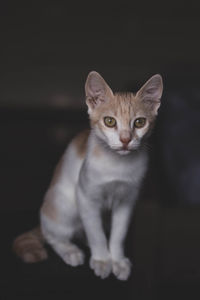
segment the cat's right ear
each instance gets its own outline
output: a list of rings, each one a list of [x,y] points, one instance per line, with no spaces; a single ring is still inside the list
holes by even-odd
[[[113,92],[112,91],[100,74],[94,71],[91,71],[88,76],[85,84],[86,102],[86,103],[88,106],[88,113],[92,112],[93,110],[104,102],[109,101],[109,99],[113,96]]]

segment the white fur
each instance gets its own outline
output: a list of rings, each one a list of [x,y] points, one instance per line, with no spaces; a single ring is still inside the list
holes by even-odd
[[[112,270],[119,280],[126,280],[130,273],[130,263],[128,259],[124,257],[123,244],[127,231],[133,205],[137,197],[138,191],[147,166],[147,153],[143,150],[139,151],[123,156],[116,153],[99,144],[96,134],[92,130],[88,142],[88,149],[85,158],[80,158],[77,153],[77,149],[73,143],[70,144],[63,157],[63,162],[58,179],[54,185],[49,187],[44,200],[53,202],[56,208],[56,219],[54,220],[49,217],[41,210],[41,225],[43,233],[47,241],[62,258],[65,262],[74,266],[82,264],[84,260],[84,256],[81,250],[71,242],[72,238],[78,233],[82,231],[86,233],[91,251],[90,267],[94,270],[95,274],[103,278],[107,277]],[[110,240],[108,243],[102,228],[101,212],[104,208],[112,211],[112,224]],[[101,152],[98,158],[94,156],[94,148],[98,143]]]

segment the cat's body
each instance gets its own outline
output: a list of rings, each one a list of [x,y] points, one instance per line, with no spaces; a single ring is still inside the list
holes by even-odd
[[[90,266],[94,270],[95,274],[103,278],[107,277],[112,271],[118,279],[126,280],[130,273],[131,263],[124,255],[123,246],[127,231],[133,206],[135,202],[147,167],[148,155],[144,143],[153,124],[160,102],[159,102],[162,92],[162,81],[159,75],[153,76],[137,94],[114,94],[99,74],[95,72],[90,72],[86,84],[86,93],[92,130],[81,133],[70,143],[56,169],[49,188],[45,196],[40,214],[41,218],[41,230],[45,240],[66,263],[75,266],[82,264],[84,260],[84,254],[73,242],[73,238],[85,232],[91,252]],[[46,257],[46,253],[40,242],[40,249],[26,251],[26,233],[15,241],[15,250],[24,260],[29,262]],[[107,241],[102,222],[102,211],[111,211],[111,225],[109,241]],[[31,241],[34,245],[34,236]]]
[[[82,137],[77,137],[70,145],[63,157],[62,167],[55,173],[55,179],[46,194],[44,203],[41,210],[41,222],[43,234],[59,255],[68,263],[75,265],[82,263],[83,257],[81,253],[69,255],[64,251],[58,249],[59,243],[72,238],[82,230],[83,226],[80,215],[85,219],[85,226],[89,226],[96,234],[95,226],[99,227],[97,214],[104,210],[108,210],[112,211],[119,210],[120,202],[123,207],[123,217],[126,217],[126,222],[128,222],[132,207],[136,199],[139,188],[147,166],[147,153],[145,149],[137,152],[131,155],[125,155],[119,160],[118,154],[113,153],[97,142],[95,135],[91,131],[87,142],[84,157],[80,150],[85,146],[75,142]],[[111,259],[107,244],[103,236],[101,241],[98,236],[96,241],[90,241],[93,245],[93,255],[96,260],[102,261]],[[112,249],[113,259],[123,258],[123,249],[115,249],[115,245],[110,244],[110,250]],[[119,234],[117,239],[121,239],[120,228],[118,228],[119,219],[117,219],[113,225],[111,231],[114,235]],[[105,276],[110,269],[111,265],[105,267]],[[127,224],[123,230],[127,230],[129,224]],[[95,239],[91,233],[90,240]]]

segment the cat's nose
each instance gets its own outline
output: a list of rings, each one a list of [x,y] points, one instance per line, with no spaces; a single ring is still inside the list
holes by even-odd
[[[120,140],[122,143],[122,144],[127,146],[131,140],[131,134],[128,132],[124,132],[124,133],[120,135]]]

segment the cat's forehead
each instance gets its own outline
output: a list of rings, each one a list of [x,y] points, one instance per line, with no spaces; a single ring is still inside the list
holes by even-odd
[[[115,93],[110,101],[109,100],[103,108],[103,112],[109,112],[119,118],[124,118],[126,115],[127,119],[128,117],[132,118],[132,117],[137,115],[137,114],[142,112],[144,108],[143,107],[140,102],[141,101],[138,101],[134,93]]]

